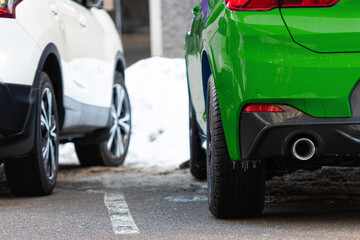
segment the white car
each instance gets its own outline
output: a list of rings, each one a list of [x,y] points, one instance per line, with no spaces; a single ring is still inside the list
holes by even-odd
[[[129,99],[124,80],[125,64],[122,45],[118,32],[110,16],[101,8],[103,0],[0,0],[0,27],[1,31],[0,48],[0,158],[3,163],[6,175],[11,191],[18,196],[50,195],[55,187],[58,170],[59,143],[74,142],[81,165],[89,166],[94,165],[117,166],[123,163],[129,144],[131,129],[131,115]]]

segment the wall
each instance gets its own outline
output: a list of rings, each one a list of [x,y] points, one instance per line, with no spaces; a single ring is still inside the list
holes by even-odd
[[[190,26],[193,17],[192,10],[193,6],[200,3],[202,0],[161,0],[162,35],[163,57],[184,57],[184,46],[185,36]]]

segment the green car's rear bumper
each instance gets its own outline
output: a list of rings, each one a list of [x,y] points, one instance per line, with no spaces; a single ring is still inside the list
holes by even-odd
[[[206,49],[219,98],[220,107],[228,149],[231,159],[235,161],[243,159],[247,153],[241,153],[240,139],[247,138],[240,129],[240,120],[243,107],[248,104],[255,103],[264,103],[281,104],[291,106],[314,118],[329,119],[330,123],[332,118],[352,118],[352,111],[350,105],[350,97],[360,78],[360,53],[316,53],[301,46],[294,42],[289,33],[278,9],[267,12],[235,12],[223,9],[222,13],[212,19],[210,18],[206,29],[211,37]]]
[[[360,152],[360,115],[349,118],[318,118],[312,117],[290,106],[280,105],[284,112],[270,113],[250,113],[246,112],[242,113],[240,122],[241,148],[242,159],[248,160],[269,159],[286,160],[290,159],[299,160],[294,153],[294,145],[297,140],[306,138],[313,142],[315,150],[312,159],[325,160],[336,160],[338,156],[351,157],[355,157],[359,158]],[[303,146],[301,157],[309,156],[311,151],[309,146]],[[360,103],[358,100],[354,106],[360,107]]]

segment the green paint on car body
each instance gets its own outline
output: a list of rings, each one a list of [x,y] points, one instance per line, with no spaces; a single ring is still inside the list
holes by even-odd
[[[222,121],[229,153],[233,161],[241,160],[241,152],[239,140],[240,118],[243,107],[248,104],[259,103],[284,104],[292,106],[314,117],[341,118],[351,117],[351,111],[349,98],[360,77],[360,44],[360,23],[355,26],[350,20],[360,21],[360,17],[355,15],[355,10],[350,12],[348,20],[345,9],[349,9],[349,2],[359,9],[360,1],[343,0],[347,5],[340,3],[331,8],[321,9],[308,8],[304,9],[274,9],[270,11],[231,11],[226,8],[222,0],[217,0],[211,9],[205,25],[205,15],[201,12],[195,15],[191,30],[186,40],[186,58],[190,92],[199,125],[206,133],[206,122],[202,117],[205,110],[204,91],[207,79],[203,79],[202,62],[206,62],[203,57],[208,59],[218,95]],[[323,29],[317,20],[323,22],[329,18],[329,24],[323,24]],[[343,28],[345,32],[340,32],[341,24],[350,24]],[[335,23],[335,19],[339,20],[336,26],[329,26]],[[354,38],[348,41],[351,34]],[[339,15],[335,15],[335,11],[339,11]],[[319,15],[323,16],[319,19],[315,18]]]
[[[314,51],[323,53],[330,52],[360,52],[360,17],[359,13],[360,5],[360,1],[348,0],[341,0],[334,6],[327,8],[285,8],[281,9],[281,13],[286,24],[294,40],[298,43]]]

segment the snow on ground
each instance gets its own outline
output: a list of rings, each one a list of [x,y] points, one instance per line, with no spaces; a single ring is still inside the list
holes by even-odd
[[[188,104],[186,74],[185,63],[184,59],[169,59],[156,57],[140,61],[127,69],[125,75],[132,108],[132,114],[133,126],[131,143],[128,156],[126,160],[126,165],[136,165],[140,167],[177,167],[183,162],[189,159],[188,111]]]
[[[68,144],[64,144],[60,145],[59,154],[59,164],[79,164],[78,158],[77,157],[75,151],[74,145],[71,143],[66,143]]]
[[[125,73],[126,81],[131,103],[132,111],[132,133],[128,155],[125,161],[125,166],[141,168],[150,168],[173,169],[177,168],[181,163],[189,159],[188,111],[188,103],[185,62],[184,59],[170,59],[155,57],[140,61],[128,68]],[[78,161],[74,152],[74,148],[72,144],[61,145],[60,154],[60,162],[65,164],[77,162]]]

